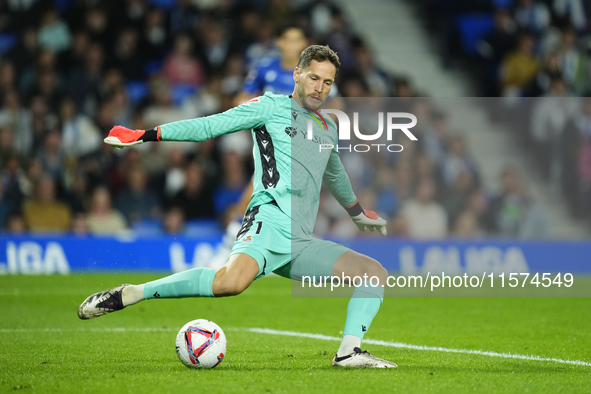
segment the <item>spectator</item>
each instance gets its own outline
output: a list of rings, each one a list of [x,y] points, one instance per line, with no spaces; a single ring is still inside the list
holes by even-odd
[[[361,76],[357,75],[349,75],[345,82],[343,82],[342,87],[342,93],[344,97],[369,97],[370,93],[369,88],[366,83]]]
[[[533,83],[532,91],[530,92],[532,96],[542,96],[549,92],[551,88],[552,81],[562,77],[562,70],[559,55],[557,51],[553,51],[549,53],[544,62],[543,68],[537,74]]]
[[[46,133],[43,147],[39,150],[38,157],[40,161],[44,172],[48,174],[55,179],[62,175],[64,161],[64,157],[61,145],[61,137],[59,132],[55,130]]]
[[[556,78],[551,81],[550,89],[544,97],[538,99],[532,103],[533,107],[531,118],[531,135],[536,155],[539,161],[542,173],[546,179],[553,179],[553,182],[559,182],[556,178],[560,175],[557,173],[560,150],[555,148],[557,143],[561,140],[561,134],[569,118],[574,114],[578,107],[578,100],[568,99],[569,93],[566,85],[561,78]]]
[[[227,60],[225,68],[225,76],[221,82],[221,86],[220,87],[223,94],[233,97],[234,96],[241,91],[243,84],[243,74],[244,64],[241,56],[237,55],[231,55]]]
[[[34,158],[29,160],[27,164],[26,172],[20,180],[20,186],[22,191],[27,198],[33,198],[35,193],[35,186],[44,175],[43,166],[39,158]]]
[[[113,41],[113,35],[109,23],[109,17],[106,10],[100,6],[98,5],[87,10],[83,20],[84,24],[78,28],[83,28],[88,34],[90,41],[95,43],[102,48],[107,48]],[[81,23],[77,20],[85,10],[73,10],[71,13],[75,23]]]
[[[78,156],[82,156],[97,151],[102,138],[99,131],[95,124],[85,115],[76,113],[76,106],[73,100],[69,99],[65,99],[60,106],[60,119],[62,126],[62,130],[63,140],[62,145],[65,152],[71,155]]]
[[[179,120],[184,118],[182,110],[176,107],[173,102],[171,89],[168,83],[164,80],[160,78],[155,78],[151,84],[151,92],[153,99],[153,104],[146,108],[143,114],[146,125],[151,128],[163,124]],[[187,148],[187,144],[173,144],[166,147],[169,149],[174,145]]]
[[[514,47],[516,43],[516,26],[510,14],[506,9],[498,8],[494,14],[494,27],[492,31],[483,36],[482,40],[478,43],[478,53],[492,65],[498,65]]]
[[[165,233],[169,235],[182,235],[185,229],[185,221],[183,211],[180,207],[171,206],[166,212],[164,216],[163,223],[163,228]]]
[[[184,187],[186,183],[186,175],[185,171],[186,165],[186,159],[183,153],[180,149],[177,148],[170,150],[168,157],[168,164],[164,173],[162,183],[163,196],[166,200],[170,200],[180,192]]]
[[[129,102],[127,92],[122,86],[118,86],[113,89],[110,99],[114,107],[114,119],[115,124],[131,124],[133,120],[133,116],[132,109]]]
[[[380,97],[386,97],[390,95],[389,87],[390,83],[387,75],[384,71],[377,67],[369,49],[365,46],[361,45],[355,49],[355,56],[358,68],[364,80],[373,96]]]
[[[185,184],[182,190],[179,192],[169,201],[168,206],[176,206],[181,208],[186,218],[190,220],[197,219],[210,219],[215,217],[215,209],[212,197],[205,179],[204,172],[202,166],[196,162],[190,162],[185,169]]]
[[[533,0],[517,0],[517,5],[514,12],[515,18],[520,28],[524,28],[529,29],[537,34],[544,32],[550,26],[550,13],[547,7],[544,3]]]
[[[23,74],[26,73],[30,74],[34,73],[34,68],[39,51],[38,36],[37,31],[34,27],[29,26],[20,33],[20,45],[17,45],[9,52],[7,57],[13,61],[16,69],[20,75],[17,88],[21,94],[23,93],[22,88],[23,88],[21,79]]]
[[[12,127],[7,125],[8,126],[0,126],[0,169],[4,167],[6,160],[13,151],[14,131]]]
[[[177,6],[170,11],[170,29],[174,33],[191,31],[197,24],[199,17],[199,10],[193,3],[191,0],[177,0]]]
[[[71,46],[71,35],[68,27],[59,17],[57,10],[51,9],[45,13],[42,19],[42,25],[39,31],[39,42],[42,47],[49,49],[57,53],[65,51]]]
[[[426,126],[419,141],[422,145],[422,148],[432,163],[437,166],[442,166],[445,160],[448,141],[448,121],[446,115],[442,113],[434,113],[432,117],[432,122]]]
[[[7,92],[16,89],[17,85],[16,76],[16,72],[15,67],[13,63],[8,61],[4,61],[6,62],[0,63],[0,92]]]
[[[32,147],[33,151],[37,151],[42,144],[44,135],[49,131],[58,127],[58,118],[56,115],[48,105],[46,99],[41,95],[36,95],[30,100],[29,110],[31,117],[31,124],[33,143]]]
[[[166,28],[166,15],[164,11],[160,9],[151,9],[146,19],[143,37],[145,43],[148,59],[152,60],[162,58],[165,53],[168,49],[168,31]]]
[[[414,89],[411,82],[408,78],[404,77],[398,77],[394,79],[394,85],[393,83],[394,88],[392,90],[395,97],[408,98],[415,97]]]
[[[327,44],[338,53],[341,64],[341,69],[343,73],[350,72],[355,69],[355,59],[354,46],[362,46],[359,39],[354,37],[350,28],[342,12],[334,9],[331,14],[330,33],[326,40]]]
[[[482,189],[477,189],[472,192],[469,197],[465,206],[464,213],[468,212],[474,216],[477,222],[476,227],[477,225],[478,230],[481,235],[490,234],[492,233],[492,229],[493,227],[489,221],[487,216],[489,208],[489,203],[487,197]]]
[[[577,35],[575,30],[569,26],[563,29],[561,36],[560,43],[558,50],[558,55],[563,77],[566,83],[570,86],[578,85],[583,77],[586,59],[585,59],[576,46]]]
[[[451,223],[455,223],[467,204],[471,194],[475,188],[474,176],[469,172],[460,173],[455,182],[447,192],[443,201],[443,205],[447,211]]]
[[[12,235],[23,235],[27,231],[26,227],[25,222],[22,216],[16,213],[12,213],[7,217],[5,227],[6,231]]]
[[[477,219],[474,214],[469,211],[463,211],[458,217],[456,221],[452,232],[452,236],[459,238],[473,238],[482,237],[483,233],[480,228],[479,230]]]
[[[7,219],[11,213],[14,209],[12,201],[6,197],[3,188],[2,182],[0,182],[0,228],[5,228],[7,221]]]
[[[64,96],[59,84],[58,76],[55,71],[47,69],[48,70],[42,70],[37,73],[37,77],[36,84],[33,90],[33,95],[38,95],[44,99],[46,105],[51,113],[53,114],[57,113],[58,106]]]
[[[145,60],[140,50],[138,32],[134,29],[130,27],[121,31],[118,36],[113,48],[110,57],[112,67],[119,67],[126,78],[132,80],[139,80],[145,77],[144,68],[144,62]]]
[[[62,232],[69,231],[71,227],[72,216],[70,208],[66,205],[56,200],[55,180],[51,177],[44,174],[39,180],[35,186],[35,194],[34,198],[26,202],[23,209],[26,226],[30,232]]]
[[[230,52],[230,43],[226,29],[217,21],[210,18],[204,18],[199,26],[199,37],[202,38],[201,48],[202,52],[202,57],[205,61],[206,70],[210,73],[219,68],[225,63],[226,59]]]
[[[163,74],[167,81],[172,84],[188,85],[197,88],[204,82],[204,77],[203,68],[198,60],[193,56],[192,51],[193,44],[188,36],[184,35],[180,35],[175,39],[173,52],[168,56],[164,63]]]
[[[519,37],[517,49],[506,57],[502,65],[501,77],[502,87],[502,94],[505,96],[518,96],[522,94],[525,87],[530,83],[537,73],[540,67],[539,61],[535,58],[534,53],[535,40],[533,35],[529,33],[522,33]]]
[[[484,72],[482,78],[482,82],[487,92],[492,96],[498,95],[498,89],[494,82],[500,64],[514,48],[517,40],[516,26],[509,12],[505,9],[499,8],[494,12],[494,26],[493,30],[485,35],[479,42],[477,48],[478,53],[485,61]]]
[[[13,137],[13,147],[16,153],[25,158],[32,153],[34,140],[32,126],[31,112],[21,106],[18,94],[14,91],[7,91],[4,96],[4,104],[0,112],[0,127],[9,127],[16,132]]]
[[[128,223],[132,224],[135,222],[150,218],[158,218],[158,199],[156,195],[148,189],[147,184],[148,181],[146,172],[140,167],[133,167],[128,170],[127,177],[127,189],[118,197],[117,207],[119,211],[123,213]]]
[[[450,186],[456,184],[459,176],[464,173],[467,173],[471,175],[475,175],[475,165],[472,159],[468,155],[463,137],[455,136],[449,140],[449,152],[443,162],[443,179],[446,186]]]
[[[79,212],[73,216],[72,232],[74,235],[81,236],[87,235],[89,232],[88,225],[86,220],[86,216],[83,213]]]
[[[562,180],[562,188],[565,198],[569,200],[572,211],[576,217],[589,212],[591,205],[591,98],[585,98],[582,103],[582,107],[568,122],[565,126],[565,129],[561,136],[560,145],[562,148],[561,156]]]
[[[70,187],[66,187],[65,194],[65,199],[75,214],[83,213],[87,211],[87,199],[88,181],[86,176],[84,172],[79,171],[75,173],[74,178]]]
[[[3,194],[3,200],[9,202],[15,210],[20,210],[25,193],[23,184],[26,182],[26,176],[21,166],[20,159],[12,152],[5,160],[5,164],[0,179],[2,184]]]
[[[127,226],[124,218],[121,213],[113,209],[111,205],[111,197],[107,188],[103,186],[99,186],[95,190],[91,198],[90,209],[86,217],[86,220],[89,232],[96,235],[112,235],[121,234],[127,230]]]
[[[87,49],[84,56],[84,62],[78,66],[74,67],[69,78],[68,89],[68,94],[77,105],[79,110],[86,115],[92,117],[95,113],[99,96],[101,76],[103,70],[104,60],[104,53],[102,47],[97,44],[91,44]]]
[[[447,214],[441,205],[434,201],[435,193],[435,185],[433,181],[428,179],[423,179],[418,185],[416,194],[416,198],[408,202],[403,206],[401,214],[407,223],[408,227],[408,232],[411,237],[419,239],[433,239],[442,238],[447,235],[448,225],[448,221]]]
[[[275,44],[274,29],[271,23],[265,20],[260,20],[257,22],[256,37],[256,41],[248,45],[245,54],[245,62],[248,69],[254,68],[260,59],[271,58],[276,58],[280,56],[280,52]]]
[[[72,41],[72,45],[68,53],[64,55],[65,60],[63,61],[68,65],[67,68],[68,73],[72,72],[78,68],[83,66],[86,52],[90,44],[89,34],[85,31],[81,30],[74,33]]]
[[[531,238],[542,238],[548,235],[548,228],[542,211],[528,195],[524,185],[515,171],[509,169],[504,171],[502,175],[502,192],[491,202],[491,212],[499,234],[504,237]]]
[[[583,32],[589,25],[588,21],[589,19],[589,7],[586,11],[583,0],[553,0],[552,4],[552,8],[557,18],[562,20],[564,24],[573,26],[578,31]]]

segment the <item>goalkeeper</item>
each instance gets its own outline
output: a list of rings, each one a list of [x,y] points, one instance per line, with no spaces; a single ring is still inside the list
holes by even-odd
[[[147,299],[195,297],[220,297],[238,295],[250,286],[253,281],[272,272],[284,277],[299,280],[304,276],[317,278],[329,276],[378,277],[380,285],[374,288],[367,281],[356,287],[348,306],[342,342],[332,362],[333,366],[393,368],[397,365],[361,350],[361,341],[382,304],[387,272],[378,262],[336,243],[311,237],[317,215],[321,186],[323,182],[361,230],[377,230],[385,236],[387,222],[371,211],[365,211],[358,202],[336,149],[319,149],[320,144],[338,146],[338,133],[335,123],[318,112],[329,95],[340,66],[337,54],[326,46],[311,45],[302,52],[293,74],[295,85],[293,96],[266,94],[220,114],[166,124],[150,130],[132,130],[119,126],[113,128],[104,142],[116,148],[122,148],[150,141],[187,141],[200,142],[223,134],[250,129],[255,142],[253,152],[255,163],[253,193],[241,227],[225,266],[216,271],[212,268],[196,268],[140,285],[124,285],[89,296],[79,307],[78,316],[82,319],[91,319],[119,310]],[[313,138],[308,138],[308,122],[312,118]]]

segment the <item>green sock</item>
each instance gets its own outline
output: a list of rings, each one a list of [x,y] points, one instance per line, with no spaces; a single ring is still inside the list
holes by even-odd
[[[380,286],[376,287],[372,287],[368,284],[356,288],[348,305],[347,310],[347,315],[343,335],[353,335],[363,339],[364,334],[369,330],[371,323],[383,302],[384,288]]]
[[[174,274],[145,284],[144,291],[144,295],[146,299],[159,298],[173,298],[196,297],[214,297],[212,289],[213,280],[215,276],[216,270],[211,268],[195,268],[189,270]]]

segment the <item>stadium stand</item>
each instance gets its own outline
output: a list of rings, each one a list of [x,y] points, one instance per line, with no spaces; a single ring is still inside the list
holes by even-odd
[[[212,230],[212,219],[221,225],[225,217],[216,204],[216,196],[223,195],[225,205],[233,203],[249,179],[252,163],[243,146],[226,138],[199,144],[145,144],[134,150],[115,151],[100,142],[114,124],[143,129],[185,118],[212,114],[230,108],[248,71],[261,59],[256,54],[273,53],[273,33],[287,22],[302,24],[309,31],[312,43],[328,44],[337,50],[344,66],[336,82],[343,97],[386,96],[407,98],[421,115],[422,132],[418,149],[410,149],[397,161],[384,166],[379,155],[359,167],[351,158],[343,157],[356,191],[368,208],[374,208],[389,220],[391,235],[419,238],[502,236],[540,237],[545,235],[542,218],[532,225],[529,210],[536,212],[536,202],[523,195],[519,175],[503,175],[503,191],[497,195],[483,189],[479,182],[479,172],[462,138],[450,129],[446,115],[432,107],[428,99],[411,99],[430,92],[415,92],[413,80],[382,70],[370,48],[356,33],[337,3],[323,0],[237,1],[90,1],[65,0],[52,2],[3,3],[0,11],[5,17],[0,28],[4,51],[0,56],[0,165],[2,169],[0,223],[6,232],[36,231],[27,227],[23,207],[35,198],[35,186],[48,176],[54,179],[57,199],[68,206],[71,216],[70,231],[81,234],[127,228],[143,235],[167,232],[166,218],[171,215],[177,223],[187,223],[185,234],[198,234]],[[481,54],[481,43],[496,25],[492,2],[469,2],[469,10],[457,9],[444,13],[465,38],[450,36],[472,58]],[[342,226],[347,214],[324,192],[316,231],[321,235],[351,236],[350,227]],[[132,185],[130,173],[141,167],[146,174],[146,185]],[[421,231],[420,222],[426,218],[438,221],[441,231]],[[227,166],[242,167],[237,180],[235,171],[223,170]],[[433,10],[441,9],[447,2],[434,0]],[[129,213],[129,207],[139,200],[142,208]],[[514,217],[516,204],[524,214]],[[540,32],[529,35],[538,41]],[[85,146],[77,144],[84,135]],[[112,220],[96,220],[102,215]]]
[[[458,2],[452,8],[450,2],[434,0],[430,4],[449,16],[445,30],[452,39],[459,36],[464,42],[477,42],[474,46],[464,46],[462,51],[447,54],[461,62],[479,85],[479,93],[486,96],[519,97],[509,108],[513,120],[507,123],[497,107],[490,110],[492,117],[513,135],[530,158],[532,165],[556,194],[561,196],[568,206],[573,218],[582,219],[591,225],[591,201],[589,194],[588,132],[587,127],[589,112],[587,101],[576,97],[589,97],[591,92],[591,9],[589,2],[581,0],[537,0]],[[473,25],[467,26],[464,21],[473,18],[489,18],[493,23],[486,29]],[[422,7],[424,13],[433,27],[437,17],[432,8]]]

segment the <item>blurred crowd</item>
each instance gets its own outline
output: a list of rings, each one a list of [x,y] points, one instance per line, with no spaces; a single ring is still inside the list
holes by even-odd
[[[345,149],[341,151],[341,158],[360,201],[365,208],[373,210],[388,221],[388,234],[399,237],[421,239],[497,237],[512,238],[543,238],[551,235],[548,223],[540,207],[528,192],[526,183],[515,169],[506,167],[499,176],[498,192],[493,192],[484,188],[480,181],[479,169],[468,149],[464,130],[458,130],[451,127],[451,121],[438,105],[442,99],[417,97],[410,99],[383,99],[384,109],[409,112],[417,116],[417,125],[411,129],[418,140],[413,142],[401,132],[391,142],[403,146],[403,150],[396,154],[389,153],[384,149],[360,153],[350,152]],[[340,237],[354,237],[358,228],[347,224],[351,221],[325,189],[321,197],[321,208],[315,231],[320,234],[336,235]],[[375,119],[358,123],[368,128],[360,130],[366,134],[374,134],[377,127]],[[375,117],[375,112],[365,111]],[[345,99],[346,105],[352,101]],[[384,140],[375,142],[390,143]],[[375,233],[368,236],[380,236]]]
[[[242,95],[246,76],[264,59],[285,56],[286,46],[277,46],[277,38],[285,32],[286,23],[300,25],[309,43],[329,44],[339,54],[342,65],[336,84],[342,97],[405,97],[419,119],[419,144],[400,142],[405,148],[401,154],[363,156],[345,153],[342,157],[359,198],[368,209],[373,208],[390,221],[390,234],[417,238],[470,237],[497,235],[512,237],[544,237],[546,227],[535,203],[529,198],[519,174],[508,168],[501,177],[502,192],[492,196],[480,187],[478,171],[462,137],[449,129],[447,117],[427,100],[418,98],[409,79],[383,71],[375,61],[371,50],[355,32],[336,2],[325,0],[112,0],[0,1],[0,227],[11,233],[60,231],[81,234],[116,234],[150,228],[150,234],[186,234],[188,226],[222,227],[235,218],[233,208],[252,175],[252,142],[246,131],[197,144],[153,143],[118,151],[102,143],[110,128],[118,123],[135,129],[146,129],[172,121],[217,113],[232,107]],[[317,229],[318,234],[349,236],[352,227],[345,211],[323,193]]]
[[[591,38],[589,34],[591,26],[591,5],[583,0],[554,0],[550,1],[516,0],[515,6],[511,9],[499,8],[494,11],[494,28],[482,38],[479,44],[479,53],[485,61],[490,74],[497,77],[488,80],[497,82],[495,86],[488,85],[489,92],[496,96],[538,96],[551,95],[574,96],[587,95],[591,90]]]
[[[486,73],[483,84],[488,95],[522,98],[515,101],[507,99],[501,106],[501,112],[497,114],[498,120],[506,123],[510,131],[531,155],[539,172],[550,185],[556,196],[562,196],[574,217],[591,224],[591,147],[591,137],[589,126],[591,111],[588,100],[578,98],[591,96],[591,3],[584,0],[516,0],[511,7],[498,7],[494,12],[494,28],[479,40],[478,52],[485,64]]]
[[[591,224],[591,136],[588,125],[591,118],[591,110],[588,101],[579,97],[591,97],[591,2],[584,0],[429,0],[421,6],[429,26],[442,37],[443,65],[462,65],[467,72],[474,76],[481,94],[488,97],[503,97],[503,100],[491,100],[485,104],[493,119],[502,123],[521,145],[524,156],[529,157],[543,179],[549,183],[555,196],[565,201],[574,217]]]

